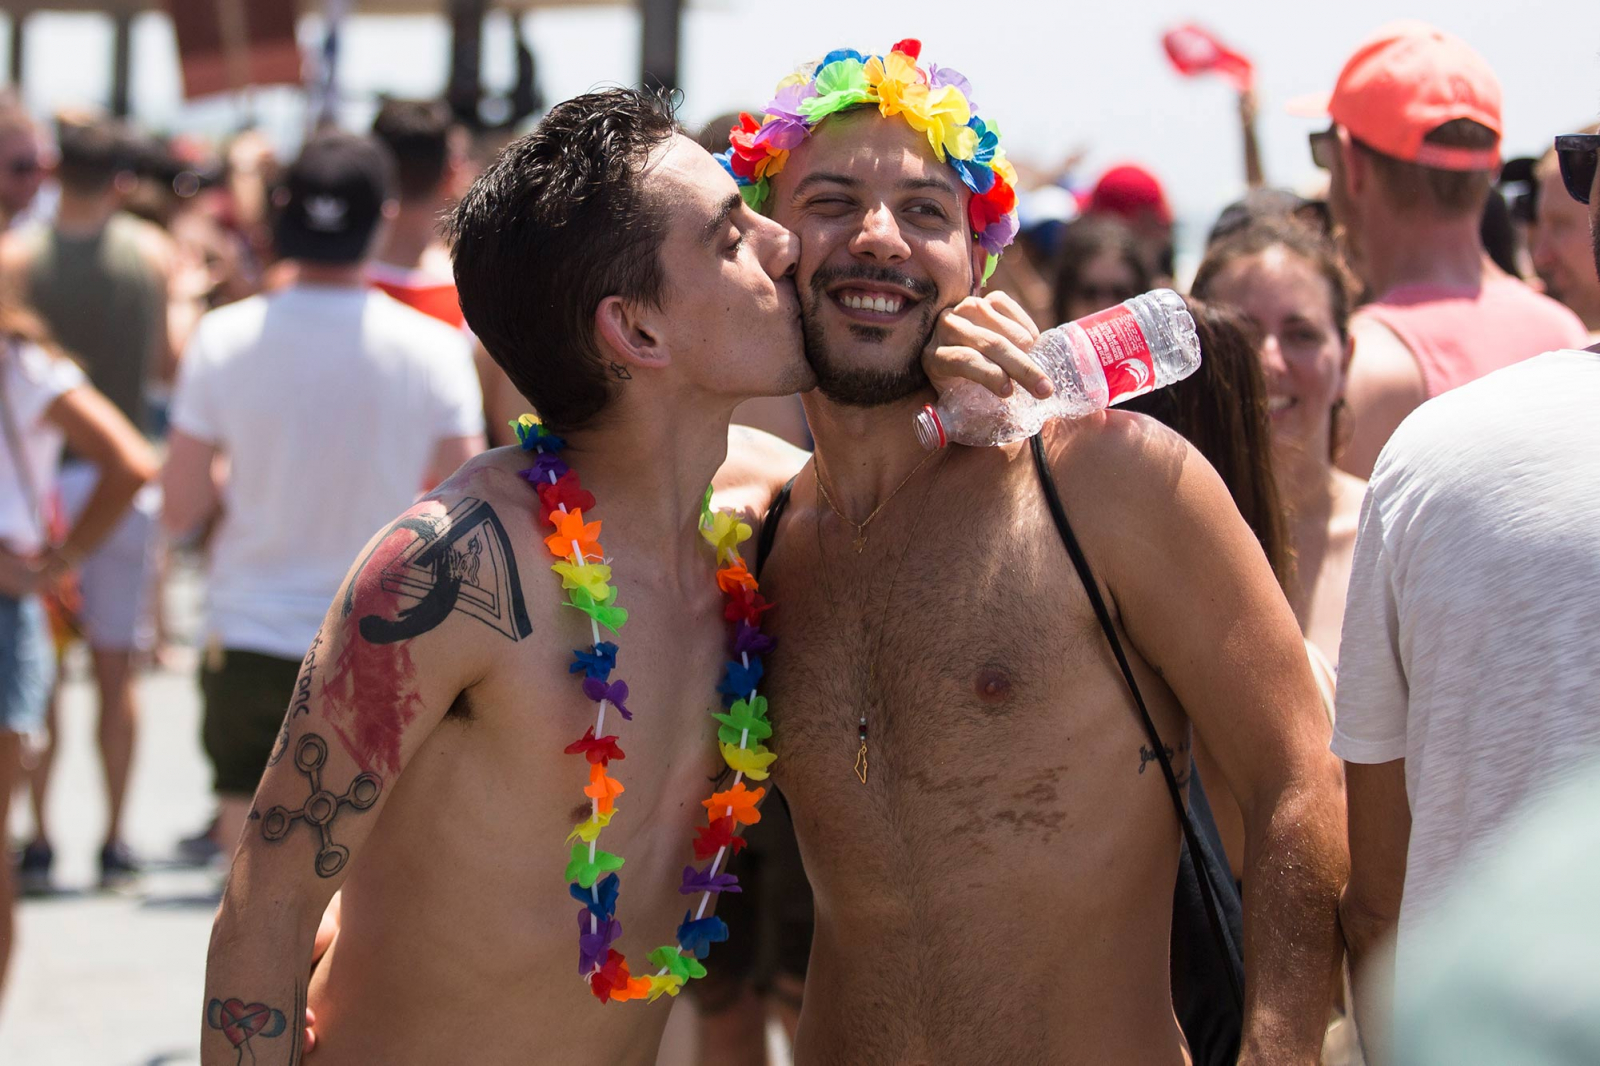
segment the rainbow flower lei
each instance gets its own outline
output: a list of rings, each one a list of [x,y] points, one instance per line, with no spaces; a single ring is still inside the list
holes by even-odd
[[[579,973],[601,1003],[676,996],[687,980],[706,976],[703,960],[713,944],[728,939],[723,919],[705,914],[713,893],[741,891],[735,876],[718,870],[723,860],[745,846],[737,826],[757,824],[765,788],[747,789],[742,779],[766,780],[776,756],[759,742],[772,736],[766,700],[755,691],[763,672],[762,659],[775,642],[760,631],[760,616],[770,609],[737,550],[751,535],[751,527],[727,511],[711,513],[709,487],[701,510],[701,533],[716,550],[718,585],[726,598],[725,617],[733,626],[732,657],[718,686],[725,712],[715,714],[722,757],[735,774],[732,786],[703,801],[709,823],[699,828],[692,848],[697,861],[711,860],[702,870],[687,864],[682,874],[681,894],[701,897],[676,930],[676,942],[654,949],[647,958],[659,971],[647,977],[632,977],[624,955],[612,947],[623,931],[616,914],[623,857],[598,849],[599,836],[617,813],[615,798],[626,790],[609,772],[610,763],[625,758],[616,736],[602,734],[608,707],[630,721],[627,682],[610,680],[618,651],[616,643],[601,640],[601,627],[615,635],[626,622],[600,542],[601,523],[584,521],[596,501],[558,454],[566,443],[529,414],[512,423],[524,450],[535,453],[534,464],[521,473],[537,490],[541,520],[555,529],[545,540],[570,605],[589,616],[593,640],[589,649],[575,649],[568,673],[581,674],[584,695],[597,704],[596,723],[564,751],[584,758],[589,765],[590,817],[573,828],[566,841],[573,846],[565,873],[571,896],[584,905],[578,913]]]
[[[789,154],[827,116],[861,106],[875,105],[885,118],[900,114],[914,130],[925,133],[937,158],[949,164],[972,192],[968,215],[974,236],[987,253],[984,281],[991,275],[1002,251],[1015,238],[1019,225],[1016,210],[1017,175],[999,143],[999,128],[978,116],[968,80],[954,69],[918,65],[921,41],[906,38],[893,45],[887,56],[865,56],[849,48],[830,52],[817,64],[806,64],[779,83],[776,94],[759,117],[741,113],[741,125],[730,130],[730,148],[717,157],[739,185],[746,203],[758,211],[769,197],[770,179],[785,167]]]

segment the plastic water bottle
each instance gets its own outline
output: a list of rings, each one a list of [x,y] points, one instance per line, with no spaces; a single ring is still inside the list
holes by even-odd
[[[1031,436],[1052,418],[1078,418],[1185,378],[1200,366],[1201,353],[1195,325],[1181,296],[1170,289],[1158,289],[1132,298],[1114,307],[1056,327],[1040,335],[1029,355],[1052,381],[1055,392],[1043,401],[1016,387],[1010,397],[1000,398],[975,382],[959,380],[943,393],[936,405],[925,405],[915,418],[916,436],[931,451],[952,443],[977,446],[999,445]]]

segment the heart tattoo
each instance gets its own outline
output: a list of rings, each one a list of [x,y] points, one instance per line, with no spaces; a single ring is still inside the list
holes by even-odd
[[[248,1049],[253,1062],[256,1055],[250,1041],[255,1037],[273,1038],[282,1034],[288,1026],[284,1013],[261,1003],[246,1004],[237,998],[223,1000],[214,998],[209,1001],[207,1008],[207,1023],[210,1028],[219,1030],[238,1052],[239,1062],[243,1062],[244,1052]]]

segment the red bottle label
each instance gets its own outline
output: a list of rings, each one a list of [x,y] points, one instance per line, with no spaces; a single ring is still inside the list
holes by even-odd
[[[1148,345],[1132,312],[1120,304],[1081,319],[1077,323],[1086,333],[1104,370],[1111,404],[1153,390],[1155,382],[1154,362]]]

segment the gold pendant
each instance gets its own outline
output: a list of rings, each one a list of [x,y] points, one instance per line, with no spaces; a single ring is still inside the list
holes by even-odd
[[[859,532],[853,541],[853,546],[855,551],[858,555],[862,553],[866,545],[866,536],[863,532]]]
[[[863,740],[857,754],[854,767],[854,771],[863,785],[867,782],[868,765],[867,746],[865,740]]]

